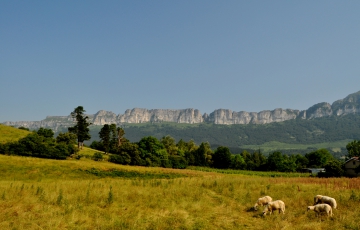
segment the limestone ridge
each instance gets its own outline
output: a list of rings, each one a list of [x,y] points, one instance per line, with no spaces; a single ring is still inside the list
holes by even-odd
[[[272,110],[266,110],[258,112],[247,112],[245,111],[235,112],[228,109],[218,109],[209,114],[201,114],[199,110],[190,108],[174,110],[166,109],[150,109],[136,108],[126,110],[124,114],[116,114],[110,111],[101,110],[92,115],[88,115],[91,123],[95,125],[114,124],[119,125],[129,123],[150,123],[171,122],[193,124],[201,123],[205,122],[208,123],[229,125],[234,124],[265,124],[275,122],[280,122],[293,119],[311,119],[330,116],[340,116],[348,114],[356,114],[360,113],[360,91],[349,95],[343,99],[335,101],[332,105],[328,103],[324,102],[313,105],[309,109],[300,111],[301,110],[283,109],[279,108]],[[61,128],[65,128],[74,125],[74,121],[70,115],[68,116],[47,116],[43,121],[31,121],[5,122],[2,124],[18,127],[26,127],[30,129],[37,129],[41,127],[50,128],[56,131]]]

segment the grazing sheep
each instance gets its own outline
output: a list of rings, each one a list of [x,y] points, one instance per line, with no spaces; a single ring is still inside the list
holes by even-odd
[[[267,212],[270,212],[270,216],[274,210],[279,210],[279,214],[280,213],[282,212],[284,215],[285,211],[285,204],[284,202],[280,200],[275,200],[277,201],[270,202],[266,205],[263,211],[263,215],[265,216]]]
[[[317,195],[314,198],[314,205],[319,204],[328,204],[334,209],[336,209],[337,208],[337,204],[335,199],[327,196]]]
[[[254,206],[254,209],[257,210],[257,207],[260,206],[266,205],[273,200],[272,199],[270,196],[264,196],[266,197],[262,197],[258,199]]]
[[[309,206],[307,207],[307,211],[312,210],[314,210],[315,211],[317,216],[321,214],[322,213],[327,213],[328,217],[329,215],[331,216],[333,215],[331,206],[327,204],[318,204],[314,206]]]

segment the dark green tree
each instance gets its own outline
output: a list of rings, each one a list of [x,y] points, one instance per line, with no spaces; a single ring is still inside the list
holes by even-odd
[[[61,159],[65,159],[72,154],[74,154],[76,147],[73,145],[66,145],[65,143],[61,143],[57,144],[53,138],[49,138],[42,136],[35,132],[34,132],[15,142],[7,144],[6,153],[14,155],[19,155],[24,156],[44,158]]]
[[[255,170],[256,167],[254,162],[253,162],[251,154],[248,151],[244,150],[240,153],[240,154],[243,159],[244,159],[246,166],[246,168],[244,169],[251,170]]]
[[[291,155],[290,158],[293,158],[295,160],[296,168],[297,171],[301,171],[301,169],[306,168],[307,168],[309,163],[308,159],[304,156],[300,154],[295,154],[297,155]]]
[[[232,163],[231,168],[236,169],[246,169],[246,165],[245,161],[241,155],[237,154],[232,156]]]
[[[308,159],[309,163],[309,167],[318,168],[324,167],[327,163],[328,162],[334,159],[333,157],[327,149],[319,149],[306,154],[305,153],[305,157]]]
[[[93,149],[99,150],[100,151],[104,151],[104,147],[102,142],[100,141],[98,141],[94,140],[90,145],[89,147]]]
[[[141,153],[137,144],[126,141],[125,143],[124,141],[120,147],[119,155],[122,156],[123,159],[127,159],[126,160],[122,160],[128,164],[133,165],[138,165],[142,166],[145,165],[145,159],[142,159],[140,155],[141,155]],[[130,159],[129,161],[127,160],[129,158]]]
[[[327,163],[324,167],[325,167],[326,176],[331,177],[339,177],[343,176],[344,172],[343,167],[343,163],[337,160],[333,160],[328,162]]]
[[[232,156],[230,151],[228,147],[220,146],[215,150],[215,151],[213,155],[213,165],[216,169],[217,168],[225,169],[230,167],[232,162]]]
[[[172,137],[168,135],[163,137],[162,136],[161,143],[163,144],[167,151],[169,155],[177,155],[178,153],[178,147],[176,145],[175,139]]]
[[[356,156],[360,156],[360,140],[353,140],[353,141],[347,144],[346,147],[348,153],[347,158],[349,159]]]
[[[251,160],[254,164],[253,167],[254,165],[254,170],[265,170],[266,165],[267,161],[267,158],[259,151],[261,150],[257,151],[256,151],[251,154]]]
[[[110,126],[107,124],[105,124],[101,129],[99,133],[99,136],[103,145],[105,153],[109,152],[111,141],[111,136],[110,138],[111,131]]]
[[[109,126],[110,130],[110,145],[108,146],[110,146],[109,150],[110,148],[109,152],[113,153],[116,152],[118,146],[117,143],[117,133],[116,128],[117,130],[116,124],[112,124]]]
[[[84,140],[88,140],[92,137],[91,136],[89,132],[89,126],[92,124],[87,120],[89,119],[88,116],[87,116],[83,113],[86,112],[82,106],[77,106],[79,107],[75,108],[73,112],[71,112],[71,116],[75,119],[76,123],[76,125],[68,128],[68,131],[77,135],[78,143],[78,148],[82,148]]]
[[[127,142],[127,140],[128,139],[124,138],[125,132],[123,128],[119,127],[116,128],[117,134],[117,147],[121,147],[121,145],[125,142]]]
[[[56,138],[56,142],[59,143],[72,144],[76,144],[77,136],[75,134],[68,132],[64,133],[60,132]]]
[[[178,143],[175,145],[177,146],[179,151],[183,151],[183,152],[187,151],[187,143],[182,139],[180,139]]]
[[[54,133],[51,129],[47,129],[42,127],[38,129],[37,134],[46,138],[52,138],[54,137]]]
[[[140,152],[141,152],[141,158],[145,160],[147,165],[150,166],[161,166],[162,162],[168,160],[168,154],[164,146],[156,137],[149,136],[141,139],[138,144]]]
[[[270,154],[269,155],[267,159],[267,170],[272,171],[288,172],[292,172],[296,171],[296,158],[285,155],[278,151],[277,151]]]
[[[278,151],[275,151],[277,152],[270,153],[267,159],[267,170],[270,171],[283,171],[284,165],[286,162],[284,160],[282,153]]]
[[[208,160],[207,158],[211,158],[209,160],[211,160],[212,152],[210,146],[211,145],[207,142],[202,142],[199,147],[199,148],[193,151],[194,161],[194,165],[199,166],[208,166]]]

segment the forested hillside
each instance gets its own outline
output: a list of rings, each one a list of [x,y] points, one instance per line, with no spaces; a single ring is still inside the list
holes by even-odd
[[[126,138],[133,142],[139,141],[142,137],[151,136],[158,138],[169,135],[178,140],[182,139],[186,141],[193,139],[196,143],[209,142],[212,148],[219,146],[228,146],[234,154],[242,149],[253,149],[262,148],[269,143],[279,143],[278,147],[272,147],[282,151],[282,144],[287,144],[287,152],[310,152],[306,149],[315,149],[318,144],[325,143],[323,147],[331,149],[337,148],[337,151],[345,150],[345,145],[349,140],[360,139],[360,115],[352,114],[344,116],[336,117],[337,116],[326,117],[309,120],[296,119],[283,122],[260,125],[248,124],[250,125],[231,125],[197,124],[158,123],[150,124],[127,124],[123,126]],[[92,140],[98,140],[98,133],[102,126],[92,126],[91,131]]]

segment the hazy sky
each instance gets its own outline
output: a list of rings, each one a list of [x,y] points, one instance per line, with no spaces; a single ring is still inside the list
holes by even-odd
[[[67,115],[81,104],[90,115],[101,109],[123,114],[126,109],[138,108],[157,109],[178,109],[193,108],[208,113],[220,108],[241,111],[256,112],[278,108],[287,108],[303,110],[319,102],[332,102],[360,90],[360,1],[303,0],[291,1],[264,0],[240,1],[183,0],[179,1],[157,0],[113,0],[97,1],[85,0],[37,1],[1,0],[0,8],[0,121],[31,121],[42,120],[48,115]]]

